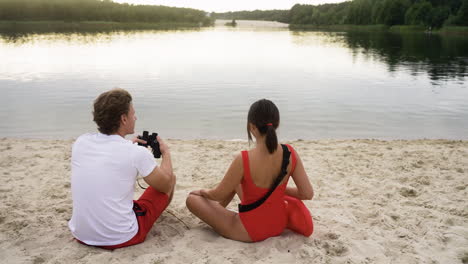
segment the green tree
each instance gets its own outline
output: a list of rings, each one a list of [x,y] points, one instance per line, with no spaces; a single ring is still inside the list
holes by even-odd
[[[126,22],[172,23],[175,22],[197,24],[211,24],[211,19],[207,17],[204,11],[186,8],[180,8],[149,5],[139,5],[121,4],[106,0],[103,1],[99,0],[0,0],[0,20],[21,20],[25,21],[46,20],[75,21],[103,21]]]
[[[468,0],[463,0],[462,4],[458,11],[456,18],[456,24],[459,25],[464,26],[468,26]]]
[[[405,21],[405,14],[410,4],[407,0],[385,0],[383,6],[383,10],[386,11],[381,14],[383,16],[380,20],[385,24],[390,26],[395,25],[403,25]]]
[[[432,18],[432,4],[426,1],[422,1],[412,5],[407,11],[405,16],[405,20],[406,24],[413,25],[421,25],[428,26],[431,24]]]
[[[353,0],[335,4],[309,5],[296,4],[289,11],[285,12],[285,10],[249,11],[232,12],[216,14],[219,18],[230,19],[234,19],[276,20],[283,19],[283,22],[299,25],[328,25],[345,24],[366,25],[371,24],[402,25],[406,24],[411,25],[421,25],[429,27],[439,27],[445,24],[467,25],[468,21],[467,15],[468,13],[468,0]]]
[[[352,1],[348,9],[348,13],[346,19],[346,23],[351,24],[361,25],[370,24],[372,23],[372,4],[371,0],[356,0]]]
[[[432,18],[430,26],[436,28],[440,28],[448,18],[450,14],[450,7],[446,6],[440,6],[442,7],[433,8],[432,13]]]

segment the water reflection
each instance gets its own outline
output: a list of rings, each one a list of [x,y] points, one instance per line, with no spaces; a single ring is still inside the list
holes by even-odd
[[[171,29],[169,30],[136,30],[114,31],[100,31],[96,32],[90,31],[56,32],[33,32],[29,31],[25,32],[11,32],[0,31],[0,43],[3,43],[11,45],[20,45],[41,42],[49,42],[50,44],[54,44],[58,42],[65,42],[76,44],[81,44],[108,43],[116,39],[121,38],[139,37],[154,34],[171,34],[179,32],[196,32],[202,29]]]
[[[0,35],[0,94],[0,136],[43,137],[74,137],[86,131],[94,131],[95,127],[90,116],[92,100],[100,93],[113,87],[121,87],[130,91],[134,97],[139,119],[137,131],[149,129],[174,138],[219,138],[228,139],[245,137],[245,116],[250,104],[260,98],[273,99],[282,112],[284,130],[280,131],[282,138],[294,139],[339,138],[466,138],[468,108],[466,104],[468,92],[464,83],[466,77],[467,39],[460,37],[442,36],[313,32],[291,32],[284,28],[272,30],[268,28],[252,30],[249,25],[244,28],[210,28],[198,30],[142,31],[7,34]]]
[[[427,73],[434,85],[439,85],[441,81],[454,80],[464,82],[468,73],[468,36],[461,36],[415,33],[400,34],[396,33],[356,32],[343,33],[329,32],[311,32],[291,31],[294,43],[302,45],[334,45],[349,48],[354,57],[363,56],[367,60],[376,60],[386,63],[388,72],[407,71],[414,76]],[[32,44],[39,41],[52,43],[65,42],[76,44],[109,43],[118,38],[139,38],[144,35],[182,32],[205,31],[207,29],[171,29],[173,30],[119,31],[88,31],[60,32],[14,31],[7,32],[3,30],[0,34],[0,42],[16,45]],[[261,27],[256,30],[285,31],[284,25],[279,26],[267,23],[268,27]],[[241,31],[246,29],[242,27],[231,31]],[[252,25],[244,21],[250,31]]]
[[[353,52],[353,54],[361,54],[370,59],[376,59],[385,62],[388,66],[388,71],[393,72],[401,69],[409,71],[412,75],[416,76],[422,73],[427,73],[434,84],[441,84],[437,81],[456,80],[464,82],[467,75],[468,59],[468,37],[460,36],[443,36],[435,34],[424,34],[420,33],[408,34],[380,33],[360,33],[352,32],[346,34],[344,39],[346,44]]]

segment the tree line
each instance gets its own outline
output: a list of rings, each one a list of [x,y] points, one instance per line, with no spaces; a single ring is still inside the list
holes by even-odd
[[[289,23],[289,10],[255,10],[253,11],[240,11],[220,13],[214,13],[216,12],[211,13],[211,17],[215,19],[225,19],[230,20],[234,19],[241,20],[257,20],[276,21],[285,23]]]
[[[195,9],[148,5],[136,5],[115,3],[109,0],[0,0],[0,20],[27,21],[43,21],[48,20],[71,21],[106,21],[130,23],[188,23],[206,25],[212,24],[212,19],[206,15],[204,11]]]
[[[269,20],[282,22],[297,25],[340,25],[344,24],[359,25],[369,25],[382,24],[390,26],[397,25],[414,25],[435,28],[439,28],[444,25],[449,25],[468,26],[468,0],[354,0],[333,4],[311,5],[296,4],[290,10],[248,11],[217,13],[212,14],[215,18],[234,19]]]

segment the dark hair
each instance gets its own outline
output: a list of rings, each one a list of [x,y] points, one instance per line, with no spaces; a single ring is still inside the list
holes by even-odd
[[[93,121],[98,125],[98,129],[101,133],[106,134],[111,134],[116,132],[120,128],[120,123],[121,115],[128,114],[130,108],[130,104],[132,100],[131,96],[125,89],[116,88],[101,94],[96,98],[94,102]]]
[[[249,123],[255,125],[261,134],[264,135],[266,134],[266,145],[270,154],[276,151],[278,145],[278,141],[276,133],[276,129],[278,128],[280,119],[279,111],[275,104],[271,101],[266,99],[261,99],[252,104],[249,110],[248,117],[247,129],[249,141],[253,141],[249,129]]]

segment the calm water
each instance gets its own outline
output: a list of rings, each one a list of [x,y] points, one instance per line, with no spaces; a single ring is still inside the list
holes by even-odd
[[[291,32],[284,28],[241,27],[235,28],[219,27],[189,31],[150,31],[80,34],[76,33],[0,34],[0,137],[57,138],[71,138],[95,129],[91,114],[92,101],[102,92],[114,87],[125,88],[132,93],[138,118],[136,131],[146,129],[159,132],[163,137],[188,139],[197,138],[246,139],[245,125],[247,112],[251,103],[260,98],[271,98],[279,107],[281,114],[280,137],[288,139],[353,138],[407,139],[431,138],[468,139],[468,37],[416,34],[409,35],[365,33]]]

